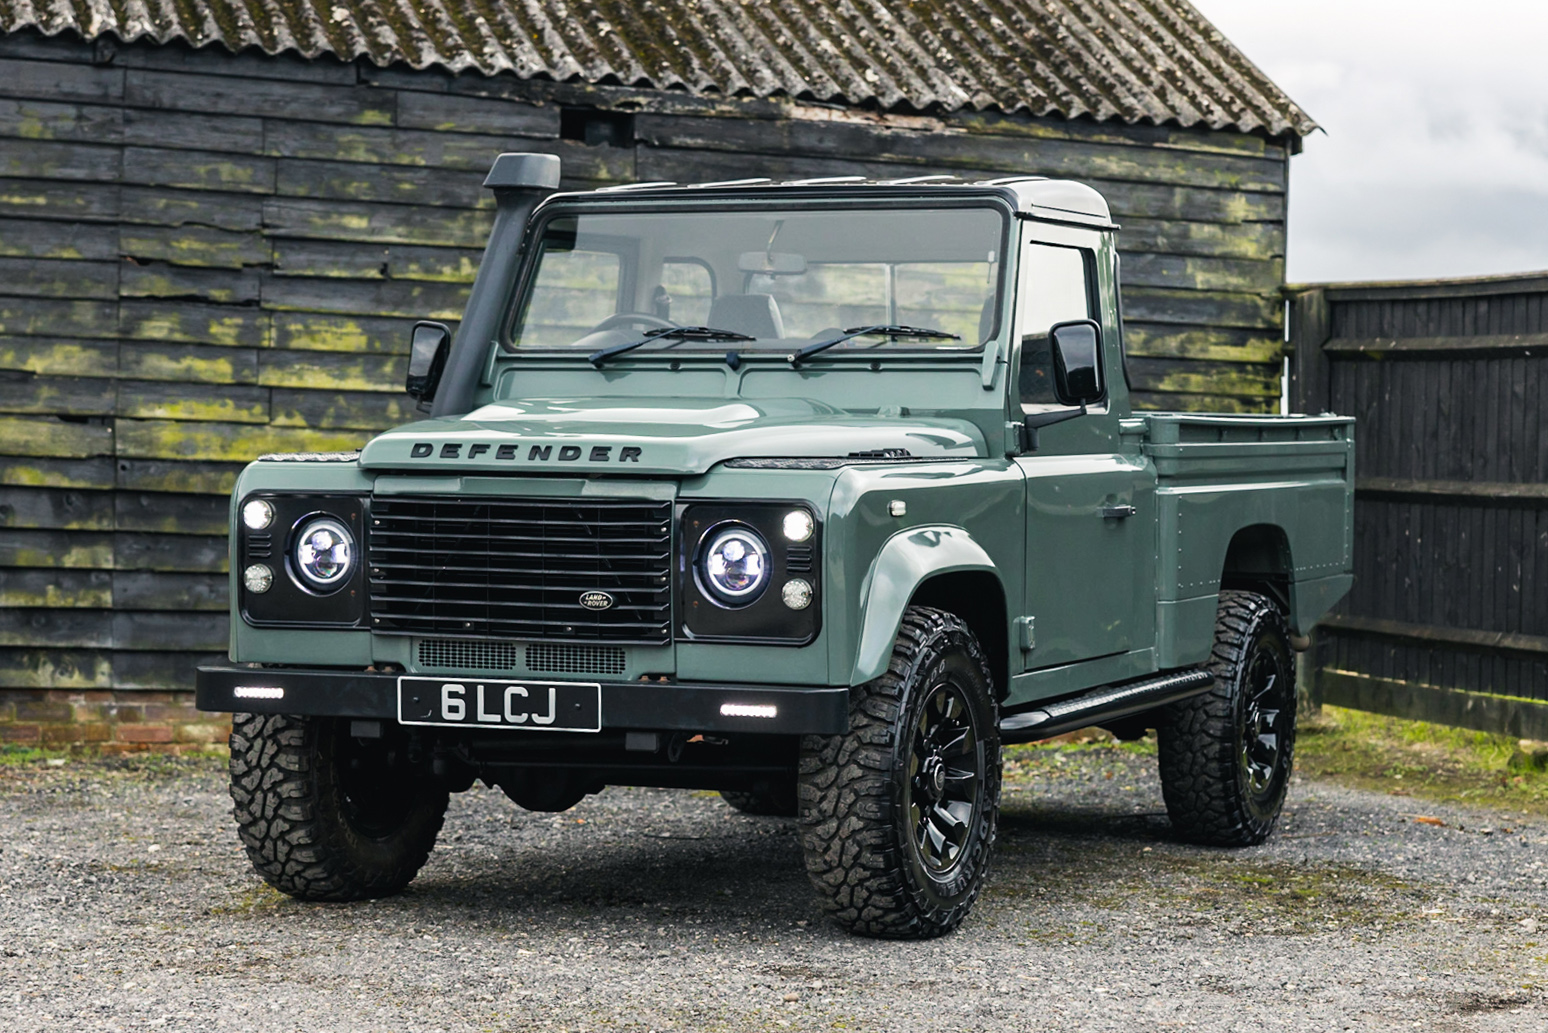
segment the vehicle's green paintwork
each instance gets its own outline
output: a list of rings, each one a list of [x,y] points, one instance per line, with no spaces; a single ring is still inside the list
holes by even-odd
[[[1132,412],[1123,370],[1112,228],[1025,217],[1015,219],[1001,332],[978,353],[878,349],[859,355],[833,351],[797,370],[776,355],[754,355],[735,370],[714,354],[623,354],[598,371],[577,355],[519,355],[491,344],[471,414],[420,421],[381,435],[366,446],[358,462],[255,462],[240,475],[231,510],[252,490],[401,493],[805,500],[823,520],[821,632],[803,646],[678,642],[626,648],[625,680],[651,674],[683,680],[829,686],[859,684],[885,671],[904,608],[939,577],[975,574],[974,594],[995,616],[979,637],[1000,643],[1004,701],[1010,706],[1206,660],[1223,577],[1277,577],[1287,590],[1292,628],[1303,634],[1348,589],[1351,579],[1353,421],[1335,417],[1215,416]],[[1085,416],[1041,430],[1038,451],[1020,452],[1020,403],[1014,396],[1016,299],[1036,286],[1023,282],[1016,257],[1031,240],[1088,247],[1096,254],[1108,397]],[[416,671],[411,639],[359,631],[253,629],[236,616],[230,654],[238,661],[344,666],[391,663]],[[828,469],[767,469],[725,465],[737,458],[837,456],[883,448],[906,448],[919,462],[863,463]],[[865,197],[865,187],[833,188],[835,198]],[[1103,516],[1113,506],[1133,506],[1128,517]],[[508,304],[509,290],[478,294]],[[232,599],[242,591],[233,568]]]

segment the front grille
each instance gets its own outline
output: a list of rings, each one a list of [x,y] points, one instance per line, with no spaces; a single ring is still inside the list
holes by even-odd
[[[525,656],[527,669],[534,672],[557,673],[581,673],[619,675],[625,671],[625,654],[623,648],[615,646],[571,645],[561,644],[533,644],[527,646]]]
[[[587,500],[374,496],[367,545],[372,628],[380,632],[490,639],[540,639],[665,643],[670,637],[671,503],[639,500]],[[582,606],[580,597],[600,592],[612,598],[605,610]]]
[[[423,667],[455,669],[508,671],[517,668],[518,647],[510,643],[452,639],[425,639],[418,643],[418,662]]]

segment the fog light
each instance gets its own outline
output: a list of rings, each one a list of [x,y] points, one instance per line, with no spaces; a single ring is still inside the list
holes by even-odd
[[[273,583],[273,570],[265,564],[254,564],[247,567],[243,573],[243,584],[248,591],[257,594],[267,592]]]
[[[808,540],[813,533],[814,525],[811,515],[806,510],[795,510],[786,514],[783,520],[783,533],[788,540],[799,543]]]
[[[242,509],[243,522],[248,529],[256,531],[265,529],[272,523],[274,512],[272,505],[264,499],[252,499],[245,503]]]
[[[813,593],[812,586],[804,579],[797,578],[786,582],[781,591],[782,600],[787,607],[793,610],[802,610],[808,607],[812,601]]]

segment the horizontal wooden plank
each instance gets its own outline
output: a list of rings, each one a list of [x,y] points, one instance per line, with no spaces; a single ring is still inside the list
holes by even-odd
[[[408,129],[422,129],[440,132],[512,135],[531,138],[556,139],[560,132],[559,108],[555,105],[536,105],[508,99],[492,99],[404,90],[396,95],[395,125]]]
[[[332,392],[275,388],[273,392],[273,425],[335,429],[350,428],[377,431],[387,429],[422,417],[409,397],[400,393]]]
[[[0,148],[0,176],[35,179],[98,181],[109,182],[117,180],[121,170],[122,150],[117,145],[48,141],[34,141],[25,146],[9,146]]]
[[[148,571],[116,571],[111,574],[111,605],[116,609],[153,611],[160,610],[225,612],[228,608],[228,576],[219,574],[154,572]]]
[[[122,140],[123,113],[121,108],[109,106],[62,103],[36,99],[20,99],[0,97],[0,138],[33,141],[81,141],[93,143],[112,143]]]
[[[1282,312],[1277,292],[1260,294],[1131,287],[1123,290],[1123,302],[1126,318],[1151,323],[1278,330],[1282,325]]]
[[[271,245],[259,230],[235,231],[206,226],[184,224],[175,226],[155,226],[123,225],[118,235],[121,253],[141,262],[160,261],[174,264],[239,269],[245,266],[269,264],[272,258]]]
[[[1435,300],[1485,297],[1511,294],[1548,292],[1548,274],[1536,272],[1523,274],[1512,274],[1413,281],[1338,283],[1318,285],[1325,288],[1330,302]],[[1313,285],[1295,284],[1290,289],[1303,290]]]
[[[1283,280],[1284,263],[1282,259],[1257,260],[1140,253],[1130,253],[1123,256],[1121,264],[1121,281],[1124,287],[1150,287],[1259,293],[1277,292]]]
[[[0,65],[0,96],[16,98],[27,97],[49,100],[67,100],[104,102],[121,100],[125,94],[125,74],[122,68],[54,60],[42,61],[7,58]]]
[[[87,648],[111,648],[113,638],[112,613],[109,609],[0,609],[0,647]]]
[[[113,689],[119,687],[114,679],[111,653],[107,651],[78,650],[0,649],[0,687],[15,689]]]
[[[22,416],[0,415],[0,454],[14,456],[84,457],[114,454],[113,428],[105,424],[72,421],[49,416]]]
[[[362,431],[337,431],[177,421],[118,420],[118,455],[123,457],[204,460],[231,462],[251,461],[261,454],[273,452],[344,451],[359,448],[370,435]]]
[[[493,195],[482,185],[488,167],[466,170],[437,167],[330,161],[318,161],[287,158],[279,163],[276,175],[276,194],[287,197],[405,204],[472,209],[476,207],[493,208]]]
[[[225,647],[229,635],[226,614],[143,611],[123,611],[62,608],[0,610],[0,646],[15,648],[76,649],[110,648],[118,650],[213,650]]]
[[[80,39],[73,34],[63,33],[53,36],[46,36],[36,31],[22,31],[0,36],[0,58],[16,58],[93,65],[97,60],[97,51],[94,43]]]
[[[114,413],[116,386],[112,379],[100,378],[40,376],[31,373],[14,371],[0,371],[0,413],[24,413],[65,416],[105,416]]]
[[[1321,670],[1316,674],[1318,694],[1323,703],[1456,727],[1468,728],[1518,739],[1548,740],[1548,703],[1532,700],[1373,678],[1353,672]]]
[[[470,284],[474,278],[483,253],[481,248],[457,248],[291,239],[279,238],[273,242],[274,273],[278,275],[385,280],[420,280]]]
[[[1467,628],[1444,627],[1351,615],[1332,615],[1318,622],[1319,629],[1329,629],[1340,635],[1364,635],[1422,644],[1441,645],[1480,651],[1513,653],[1531,656],[1548,656],[1548,636]]]
[[[485,243],[493,217],[491,210],[433,209],[407,205],[301,199],[272,199],[264,205],[264,221],[272,236],[332,240],[360,241],[371,244],[426,244],[463,247],[480,247]]]
[[[154,492],[132,492],[120,491],[113,494],[114,526],[119,531],[157,531],[180,534],[223,535],[229,532],[229,500],[223,496]]]
[[[0,218],[0,257],[64,259],[83,259],[116,261],[118,257],[118,227],[111,224],[45,219]]]
[[[191,114],[164,109],[144,109],[130,107],[123,109],[122,135],[125,144],[246,155],[262,155],[264,142],[264,124],[261,118],[242,115]]]
[[[112,569],[116,552],[114,536],[106,532],[80,532],[57,530],[0,529],[0,567],[103,569]]]
[[[193,267],[157,262],[142,264],[127,261],[123,264],[118,286],[119,294],[126,298],[195,299],[231,305],[250,305],[260,300],[262,275],[260,270],[248,268],[226,269]]]
[[[120,532],[114,535],[113,545],[116,569],[221,573],[228,570],[228,535],[205,536]]]
[[[117,371],[118,346],[115,342],[52,339],[32,337],[0,337],[0,370],[19,370],[42,375],[87,374],[112,377]]]
[[[115,466],[113,458],[104,456],[78,459],[43,457],[0,457],[0,485],[73,488],[84,489],[112,489],[115,484]]]
[[[190,691],[195,687],[196,668],[200,665],[223,663],[228,662],[224,646],[215,652],[164,652],[149,650],[128,652],[122,651],[112,654],[114,685],[115,690]]]
[[[60,221],[101,221],[117,219],[120,208],[120,186],[116,183],[88,183],[48,180],[0,179],[0,211],[17,216]]]
[[[1324,352],[1346,356],[1369,354],[1379,357],[1390,354],[1399,357],[1411,352],[1414,358],[1434,358],[1449,352],[1467,355],[1529,353],[1548,354],[1548,333],[1463,335],[1440,337],[1391,338],[1372,338],[1366,339],[1332,338],[1323,345]]]
[[[0,290],[7,296],[73,299],[108,299],[116,297],[118,290],[119,265],[117,261],[94,261],[0,257]]]
[[[560,156],[567,179],[611,183],[634,181],[636,175],[634,150],[630,148],[590,147],[573,141],[549,139],[525,139],[512,136],[440,133],[429,130],[344,127],[313,122],[274,119],[266,122],[265,149],[270,156],[385,165],[405,165],[487,172],[497,154],[509,151],[539,151]]]
[[[169,227],[184,226],[199,226],[238,232],[258,230],[262,227],[262,207],[264,199],[257,195],[171,189],[158,187],[124,186],[121,195],[121,222]]]
[[[270,416],[270,393],[267,388],[243,385],[203,385],[195,389],[180,383],[127,381],[118,385],[116,411],[118,415],[141,419],[197,420],[239,423],[267,423]]]
[[[265,386],[353,391],[401,392],[407,372],[406,357],[395,355],[273,351],[260,354],[259,383]]]
[[[193,73],[129,69],[124,80],[123,94],[126,105],[153,110],[245,115],[258,111],[273,119],[290,119],[358,125],[391,125],[396,97],[391,93],[366,87],[350,87],[340,84],[318,84],[280,80],[248,79]]]
[[[1261,331],[1208,328],[1191,328],[1126,321],[1124,328],[1124,344],[1130,356],[1145,358],[1197,359],[1221,362],[1246,362],[1257,363],[1278,362],[1284,353],[1284,343],[1280,337]]]
[[[256,194],[273,194],[275,178],[275,161],[267,157],[131,146],[123,150],[122,179],[126,184]]]
[[[0,335],[42,336],[52,338],[65,337],[110,338],[117,336],[117,303],[103,300],[66,300],[47,298],[22,298],[0,295]]]
[[[120,45],[114,56],[114,63],[125,68],[147,69],[158,72],[181,72],[235,78],[239,84],[243,79],[275,79],[283,81],[354,86],[358,80],[355,63],[325,53],[309,59],[293,52],[271,55],[251,47],[234,54],[224,47],[210,46],[199,48],[156,45],[148,40],[132,45]]]
[[[1153,392],[1192,393],[1271,397],[1277,399],[1281,392],[1281,366],[1277,364],[1262,365],[1144,358],[1132,357],[1128,362],[1130,380],[1133,389]]]
[[[120,307],[120,336],[135,340],[193,343],[238,347],[263,347],[270,343],[270,315],[260,310],[226,305],[196,303],[181,298],[177,300],[125,300]]]
[[[294,277],[274,277],[265,280],[262,287],[264,308],[276,310],[297,310],[430,319],[458,319],[463,314],[471,284],[399,280],[377,282]]]
[[[121,458],[116,462],[117,479],[116,483],[119,488],[135,490],[228,496],[234,488],[235,480],[246,463],[196,462]]]
[[[1056,140],[1074,140],[1084,142],[1272,158],[1283,160],[1286,156],[1283,144],[1255,134],[1212,129],[1203,125],[1186,128],[1174,125],[1130,125],[1113,121],[1101,122],[1085,119],[1066,119],[1055,116],[1033,117],[1022,113],[1007,115],[998,112],[961,110],[939,118],[943,130],[959,130],[974,134]],[[836,111],[834,115],[860,121],[867,119],[886,119],[871,112],[852,112]]]
[[[281,311],[273,314],[273,342],[275,348],[313,351],[402,354],[408,354],[414,320],[407,318],[373,317],[319,313]]]
[[[844,157],[860,155],[901,165],[927,164],[1029,175],[1157,183],[1218,189],[1283,192],[1286,169],[1283,161],[1251,156],[1176,152],[1123,145],[1052,140],[1029,140],[962,133],[949,136],[949,147],[942,135],[840,122],[780,122],[640,113],[635,118],[635,138],[647,146],[710,151],[729,151],[748,156],[749,165],[756,163],[755,155],[788,153]]]
[[[1521,503],[1537,506],[1548,504],[1548,484],[1536,483],[1433,480],[1421,480],[1385,477],[1359,477],[1356,481],[1356,495],[1364,497],[1392,497],[1437,503],[1473,502],[1480,503]]]
[[[119,372],[123,378],[197,384],[256,384],[258,380],[258,353],[256,349],[204,345],[162,344],[147,342],[125,342],[120,351]]]
[[[114,605],[111,572],[98,570],[8,569],[0,579],[0,608],[106,608]]]
[[[113,530],[114,493],[106,491],[83,491],[65,488],[21,487],[0,488],[0,528],[60,529],[81,530]]]
[[[1286,246],[1284,222],[1220,222],[1124,217],[1118,239],[1122,254],[1148,253],[1265,260],[1284,259]]]
[[[1162,393],[1136,390],[1130,396],[1136,410],[1227,413],[1278,413],[1278,398],[1248,397],[1237,397],[1221,394]]]

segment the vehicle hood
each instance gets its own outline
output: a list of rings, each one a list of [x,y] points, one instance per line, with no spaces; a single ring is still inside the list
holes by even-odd
[[[368,469],[590,474],[699,474],[728,459],[759,457],[843,457],[858,452],[900,449],[915,457],[984,455],[981,433],[970,421],[878,415],[858,416],[809,399],[647,399],[627,398],[550,399],[491,404],[459,417],[444,417],[410,424],[382,434],[365,446],[359,462]]]

